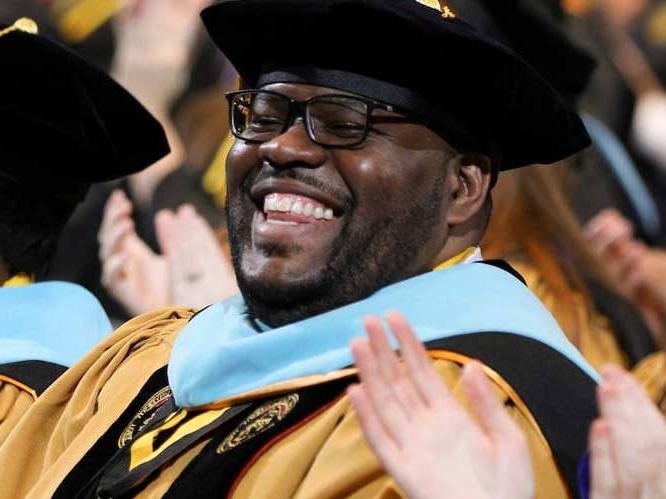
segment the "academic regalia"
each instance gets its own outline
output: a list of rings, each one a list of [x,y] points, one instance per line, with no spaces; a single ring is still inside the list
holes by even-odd
[[[0,443],[2,443],[15,424],[30,406],[67,368],[75,363],[112,331],[111,325],[100,303],[86,289],[71,284],[53,282],[0,288],[0,308],[3,318],[0,334]],[[61,333],[66,330],[66,337]]]
[[[345,393],[346,387],[356,379],[348,346],[350,339],[362,334],[361,318],[371,310],[382,310],[395,303],[410,303],[403,310],[428,348],[442,377],[460,397],[459,368],[472,358],[481,359],[513,418],[525,431],[533,453],[539,497],[566,497],[584,453],[588,418],[594,417],[594,372],[565,339],[554,321],[516,276],[485,263],[470,263],[431,273],[388,287],[365,301],[261,335],[250,327],[238,296],[198,313],[176,309],[158,312],[131,321],[63,376],[39,401],[0,453],[0,469],[7,470],[0,487],[3,497],[68,497],[118,497],[129,490],[134,497],[207,497],[235,490],[230,497],[385,497],[401,495],[367,448]],[[445,320],[471,299],[479,299],[479,313]],[[421,290],[431,297],[415,305],[409,298]],[[536,385],[528,371],[546,365]],[[145,488],[129,486],[153,473]],[[499,292],[503,297],[490,306],[480,305]],[[31,435],[31,451],[26,448],[22,435]],[[167,442],[165,449],[151,448],[154,442]],[[153,427],[164,436],[153,440]],[[551,416],[556,407],[562,420]],[[10,471],[21,466],[20,477]],[[206,342],[208,355],[199,349]]]
[[[554,316],[569,339],[593,367],[598,368],[606,364],[611,363],[625,367],[629,367],[629,361],[621,349],[610,321],[590,306],[590,301],[583,293],[568,286],[566,290],[558,289],[553,289],[543,277],[542,273],[533,265],[523,262],[511,261],[512,265],[525,279],[529,287]]]
[[[34,207],[37,213],[55,212],[53,223],[63,224],[92,184],[137,172],[163,157],[169,149],[162,127],[133,97],[104,73],[63,46],[38,34],[38,27],[32,20],[24,18],[11,25],[0,25],[0,57],[3,73],[0,83],[0,136],[2,140],[2,160],[0,164],[0,184],[17,198],[34,199]],[[39,395],[69,367],[112,331],[109,320],[97,300],[87,291],[79,286],[58,282],[0,288],[0,442]],[[30,223],[31,213],[16,213],[16,220],[0,220],[5,235],[11,228]],[[14,255],[3,254],[0,259],[11,271],[28,272]],[[17,254],[25,253],[26,242],[16,241]],[[15,251],[11,241],[3,241],[3,251]]]
[[[464,254],[450,262],[459,264],[392,284],[355,303],[275,329],[259,326],[240,295],[197,312],[175,309],[152,313],[129,322],[64,375],[37,402],[0,450],[0,494],[9,497],[250,497],[254,498],[403,497],[367,448],[344,391],[355,378],[349,342],[363,334],[362,317],[392,309],[402,311],[426,345],[443,380],[460,396],[460,367],[473,358],[481,361],[511,416],[523,428],[531,448],[539,498],[578,497],[578,470],[584,469],[588,425],[596,416],[594,394],[597,376],[516,273],[503,263],[458,263],[471,255]],[[435,0],[234,0],[217,4],[205,10],[202,18],[214,39],[251,87],[280,82],[304,82],[358,93],[415,116],[442,134],[453,147],[488,154],[497,172],[530,164],[557,161],[590,143],[582,123],[540,75],[508,49],[478,33]],[[431,72],[433,59],[455,68],[457,79]],[[343,25],[348,36],[338,36]]]

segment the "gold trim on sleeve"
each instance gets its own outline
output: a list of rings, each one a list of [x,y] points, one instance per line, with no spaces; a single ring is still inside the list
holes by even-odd
[[[514,389],[503,379],[501,375],[482,362],[481,365],[486,375],[499,387],[507,394],[532,427],[540,440],[552,457],[553,455],[552,450],[547,440],[543,434],[537,422],[526,404]],[[445,360],[451,361],[464,366],[474,360],[473,358],[454,352],[442,350],[428,350],[429,356],[434,359]]]
[[[0,375],[0,382],[4,382],[8,384],[12,385],[21,390],[27,392],[36,402],[38,396],[35,390],[24,384],[14,379],[4,375]]]

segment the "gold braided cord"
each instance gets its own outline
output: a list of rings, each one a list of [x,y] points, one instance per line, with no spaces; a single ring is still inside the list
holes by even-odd
[[[34,20],[24,17],[19,19],[12,25],[0,31],[0,38],[16,31],[32,34],[38,34],[39,29],[37,24]]]
[[[446,3],[446,0],[415,0],[419,3],[425,6],[439,11],[444,19],[455,19],[456,17],[455,13],[450,9]]]

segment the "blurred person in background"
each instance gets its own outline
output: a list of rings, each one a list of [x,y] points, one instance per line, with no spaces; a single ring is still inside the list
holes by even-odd
[[[612,362],[628,369],[656,350],[655,339],[662,329],[650,330],[638,309],[622,297],[620,284],[606,268],[604,260],[597,257],[585,238],[583,230],[571,208],[567,193],[570,164],[566,163],[547,169],[535,167],[512,172],[500,179],[493,197],[495,212],[491,220],[483,247],[485,254],[492,258],[506,258],[526,280],[529,286],[554,315],[569,339],[596,368]]]
[[[570,192],[573,178],[578,174],[577,163],[588,159],[586,152],[556,168],[528,168],[509,173],[501,178],[493,194],[495,210],[484,242],[484,253],[490,258],[506,258],[521,272],[530,287],[554,315],[569,338],[594,366],[611,362],[628,368],[656,349],[652,335],[638,311],[620,296],[616,284],[604,267],[605,262],[596,257],[585,239],[581,226],[571,208]],[[493,0],[463,1],[451,0],[451,4],[477,28],[510,46],[547,77],[572,108],[576,108],[594,73],[595,66],[592,57],[571,36],[567,16],[557,0],[518,1],[512,10]],[[556,52],[558,57],[549,57]]]
[[[572,24],[577,40],[593,52],[600,64],[582,101],[582,107],[588,115],[587,124],[600,149],[587,154],[587,160],[578,164],[578,182],[572,183],[574,207],[584,223],[593,222],[593,218],[607,208],[616,210],[631,221],[638,237],[650,245],[661,245],[666,239],[666,205],[663,201],[666,191],[666,173],[659,165],[658,152],[665,128],[664,97],[663,85],[666,80],[662,35],[659,26],[663,26],[663,2],[656,0],[601,0],[597,2],[566,0],[564,6],[576,15]]]
[[[168,133],[173,152],[155,167],[123,181],[95,186],[66,227],[46,278],[79,283],[89,289],[97,296],[116,323],[129,317],[129,312],[108,295],[101,284],[102,274],[98,259],[99,249],[97,238],[105,205],[114,189],[121,189],[132,206],[132,217],[138,232],[149,247],[158,248],[154,225],[155,214],[164,209],[174,210],[183,204],[190,204],[215,227],[224,228],[224,216],[214,200],[201,186],[202,177],[215,155],[227,131],[227,106],[222,94],[224,82],[233,80],[234,76],[226,73],[224,60],[212,44],[203,37],[198,22],[198,12],[207,3],[200,1],[158,1],[140,0],[116,3],[87,0],[55,0],[44,3],[36,0],[9,0],[0,7],[19,16],[26,10],[35,11],[44,19],[46,29],[64,39],[78,51],[95,56],[95,63],[107,69],[158,116]]]
[[[33,402],[53,381],[113,331],[100,302],[80,286],[59,282],[32,283],[46,273],[64,226],[93,183],[106,181],[137,172],[168,154],[169,148],[162,127],[134,98],[104,73],[65,47],[38,33],[35,21],[23,18],[12,25],[0,24],[0,55],[5,73],[0,81],[0,139],[2,154],[0,165],[0,328],[0,443],[4,440]]]

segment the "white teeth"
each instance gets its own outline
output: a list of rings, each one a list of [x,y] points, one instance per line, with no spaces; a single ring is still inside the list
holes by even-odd
[[[268,220],[267,223],[277,225],[296,226],[300,225],[296,222],[279,220]]]
[[[264,210],[265,212],[272,211],[277,211],[277,207],[278,201],[277,196],[274,195],[270,195],[265,198],[264,205]]]
[[[292,204],[292,200],[286,197],[279,200],[278,208],[278,211],[283,212],[289,212],[291,208]]]
[[[312,203],[296,198],[281,195],[274,193],[266,196],[264,200],[264,212],[281,212],[286,213],[290,212],[297,215],[303,215],[308,217],[312,217],[318,220],[333,220],[334,214],[332,209],[320,206],[316,206]],[[299,225],[292,222],[288,222],[280,221],[280,225]]]
[[[298,200],[292,205],[291,210],[291,212],[295,214],[302,214],[304,209],[303,204],[300,200]]]

